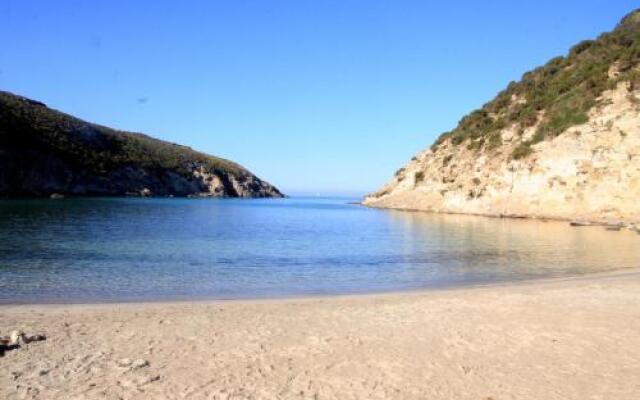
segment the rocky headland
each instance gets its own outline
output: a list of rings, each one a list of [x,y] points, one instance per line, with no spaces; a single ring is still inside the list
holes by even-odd
[[[494,99],[462,119],[455,129],[440,136],[431,147],[420,152],[394,174],[392,179],[379,190],[363,199],[365,206],[493,216],[562,219],[611,224],[640,222],[640,133],[640,11],[635,11],[623,19],[613,31],[574,46],[566,57],[557,57],[545,65],[525,74],[520,82],[513,82]]]
[[[282,193],[272,185],[260,179],[241,166],[233,162],[196,151],[188,147],[159,140],[143,134],[119,131],[87,122],[52,109],[40,102],[6,92],[0,92],[0,196],[40,197],[87,196],[186,196],[243,197],[283,197]]]

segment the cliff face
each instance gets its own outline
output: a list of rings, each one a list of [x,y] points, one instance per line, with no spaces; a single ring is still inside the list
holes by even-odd
[[[435,151],[428,149],[420,153],[396,174],[393,179],[378,192],[366,198],[364,203],[370,206],[486,215],[523,216],[568,219],[582,219],[594,221],[627,220],[640,221],[640,123],[640,91],[633,91],[633,101],[627,88],[622,84],[615,90],[606,92],[603,98],[609,101],[591,111],[587,123],[574,126],[555,138],[534,145],[532,155],[515,161],[510,155],[519,142],[513,127],[502,130],[503,144],[498,152],[479,152],[445,142]],[[532,135],[536,127],[531,127],[524,135]]]
[[[555,59],[545,66],[525,75],[522,82],[513,83],[494,100],[463,119],[455,130],[442,135],[432,147],[419,153],[382,188],[364,199],[364,204],[377,207],[501,216],[533,217],[563,219],[580,219],[597,222],[626,221],[640,221],[640,101],[638,59],[640,55],[639,22],[640,14],[634,12],[624,19],[613,33],[605,34],[578,53],[575,47],[567,58]],[[609,42],[618,40],[624,35],[624,44],[614,48]],[[528,106],[538,101],[530,115]],[[627,57],[627,48],[633,49],[631,58]]]
[[[0,92],[0,195],[11,196],[47,196],[53,193],[82,196],[143,195],[155,195],[237,197],[283,197],[277,188],[261,180],[239,165],[229,161],[194,151],[187,147],[165,142],[140,134],[118,131],[88,123],[51,109],[41,103],[5,92]]]

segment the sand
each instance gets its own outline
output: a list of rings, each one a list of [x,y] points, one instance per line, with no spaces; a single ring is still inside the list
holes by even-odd
[[[17,328],[29,333],[45,332],[49,339],[9,351],[0,360],[0,399],[432,399],[634,399],[640,399],[640,274],[639,270],[564,280],[486,287],[411,293],[303,299],[177,303],[0,306],[0,335]]]

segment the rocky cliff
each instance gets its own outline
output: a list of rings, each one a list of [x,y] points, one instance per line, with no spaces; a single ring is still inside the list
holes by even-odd
[[[283,197],[277,188],[258,178],[236,163],[195,151],[187,147],[158,140],[142,134],[118,131],[105,127],[89,123],[51,109],[42,103],[6,92],[0,92],[0,196],[48,196],[54,194],[81,196],[116,196],[125,195],[247,197]]]
[[[366,197],[363,202],[368,206],[454,213],[563,219],[579,219],[597,222],[624,221],[640,221],[640,96],[640,12],[636,11],[624,18],[614,31],[603,34],[595,40],[583,42],[573,47],[567,56],[555,58],[544,66],[525,74],[520,82],[512,83],[494,99],[462,119],[455,129],[440,136],[432,146],[416,155],[379,191]]]

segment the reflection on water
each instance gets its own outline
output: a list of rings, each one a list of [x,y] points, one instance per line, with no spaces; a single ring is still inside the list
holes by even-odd
[[[224,298],[370,292],[498,282],[571,275],[640,266],[640,236],[627,232],[610,232],[598,227],[573,228],[563,223],[375,210],[349,204],[347,199],[216,200],[159,199],[67,199],[62,201],[40,200],[0,200],[0,302],[175,299],[180,298]]]

